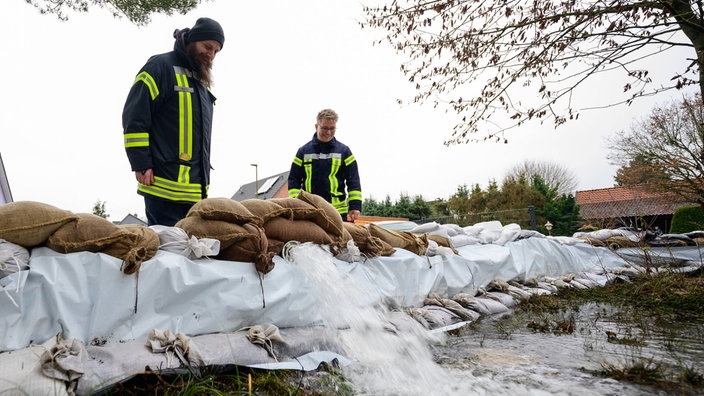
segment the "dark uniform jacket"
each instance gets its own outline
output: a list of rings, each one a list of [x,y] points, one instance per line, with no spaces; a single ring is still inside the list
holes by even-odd
[[[289,197],[297,197],[301,190],[321,196],[333,205],[340,214],[345,214],[352,210],[362,210],[362,197],[361,186],[357,163],[349,147],[333,138],[330,142],[325,143],[318,140],[314,133],[313,139],[298,149],[290,170],[288,182]],[[346,189],[349,195],[345,194]]]
[[[128,95],[123,112],[123,128],[125,149],[133,172],[153,168],[155,183],[148,186],[138,183],[138,193],[172,201],[195,202],[207,197],[210,178],[210,150],[214,97],[207,88],[196,79],[192,70],[197,70],[191,59],[185,52],[185,45],[182,38],[177,40],[173,51],[151,57],[139,72]]]

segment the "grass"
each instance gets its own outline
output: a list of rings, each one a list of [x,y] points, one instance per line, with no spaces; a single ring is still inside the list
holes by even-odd
[[[105,396],[115,395],[128,396],[156,395],[191,396],[210,395],[214,396],[237,395],[286,395],[311,396],[354,395],[352,388],[341,376],[337,370],[324,363],[316,372],[309,373],[298,371],[288,371],[278,370],[274,371],[260,370],[234,366],[229,369],[209,372],[205,371],[197,375],[168,374],[153,372],[144,372],[101,393]]]

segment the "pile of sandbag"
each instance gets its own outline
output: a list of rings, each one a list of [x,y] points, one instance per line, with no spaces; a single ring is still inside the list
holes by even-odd
[[[130,274],[137,271],[142,263],[155,255],[159,247],[159,237],[154,231],[145,227],[133,226],[118,226],[99,216],[85,213],[76,214],[47,204],[31,201],[19,201],[0,206],[0,238],[28,249],[40,246],[46,246],[60,253],[69,253],[83,251],[104,253],[123,260],[123,272]]]
[[[253,214],[240,202],[226,198],[209,198],[200,201],[192,206],[185,218],[177,222],[175,226],[184,230],[188,235],[203,238],[215,239],[220,241],[220,249],[216,258],[224,260],[254,263],[257,270],[262,273],[269,273],[274,267],[273,259],[274,253],[268,251],[268,241],[263,229],[261,218]]]

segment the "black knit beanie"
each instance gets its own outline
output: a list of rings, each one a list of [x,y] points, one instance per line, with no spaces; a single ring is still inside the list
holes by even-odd
[[[220,43],[222,49],[225,39],[223,30],[220,24],[214,20],[206,17],[202,17],[197,20],[195,24],[186,35],[185,39],[187,43],[208,40],[214,40]]]

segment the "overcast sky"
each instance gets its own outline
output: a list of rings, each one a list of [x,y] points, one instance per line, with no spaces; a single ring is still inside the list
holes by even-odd
[[[188,15],[156,16],[148,27],[136,27],[125,19],[115,19],[105,10],[93,7],[88,14],[72,14],[66,23],[51,15],[42,15],[23,0],[5,0],[0,18],[5,54],[0,66],[5,91],[0,97],[2,120],[0,147],[14,201],[33,200],[75,212],[90,212],[96,201],[104,201],[111,220],[118,221],[131,212],[144,217],[143,199],[136,194],[136,182],[124,152],[120,115],[133,78],[149,56],[173,49],[173,29],[191,27],[199,16],[209,16],[221,22],[227,38],[222,52],[215,58],[213,92],[217,98],[213,132],[211,197],[231,197],[241,185],[254,181],[256,162],[260,179],[288,170],[297,148],[313,136],[316,113],[323,108],[334,108],[340,115],[337,138],[350,146],[359,164],[364,198],[396,200],[401,193],[430,199],[450,197],[461,184],[485,186],[493,178],[499,183],[508,169],[525,160],[546,160],[558,163],[576,175],[579,190],[612,187],[615,168],[608,163],[605,137],[623,131],[657,104],[669,100],[667,95],[641,101],[632,106],[582,113],[579,120],[554,130],[551,125],[528,124],[509,133],[510,144],[480,143],[449,147],[443,146],[459,116],[428,105],[398,106],[396,99],[411,99],[414,89],[398,69],[403,60],[388,47],[372,45],[384,32],[359,29],[358,21],[365,17],[357,0],[326,0],[247,2],[218,1],[204,4]],[[584,95],[594,97],[618,94],[622,84],[617,81],[594,81]],[[673,55],[659,58],[651,75],[670,75]]]

